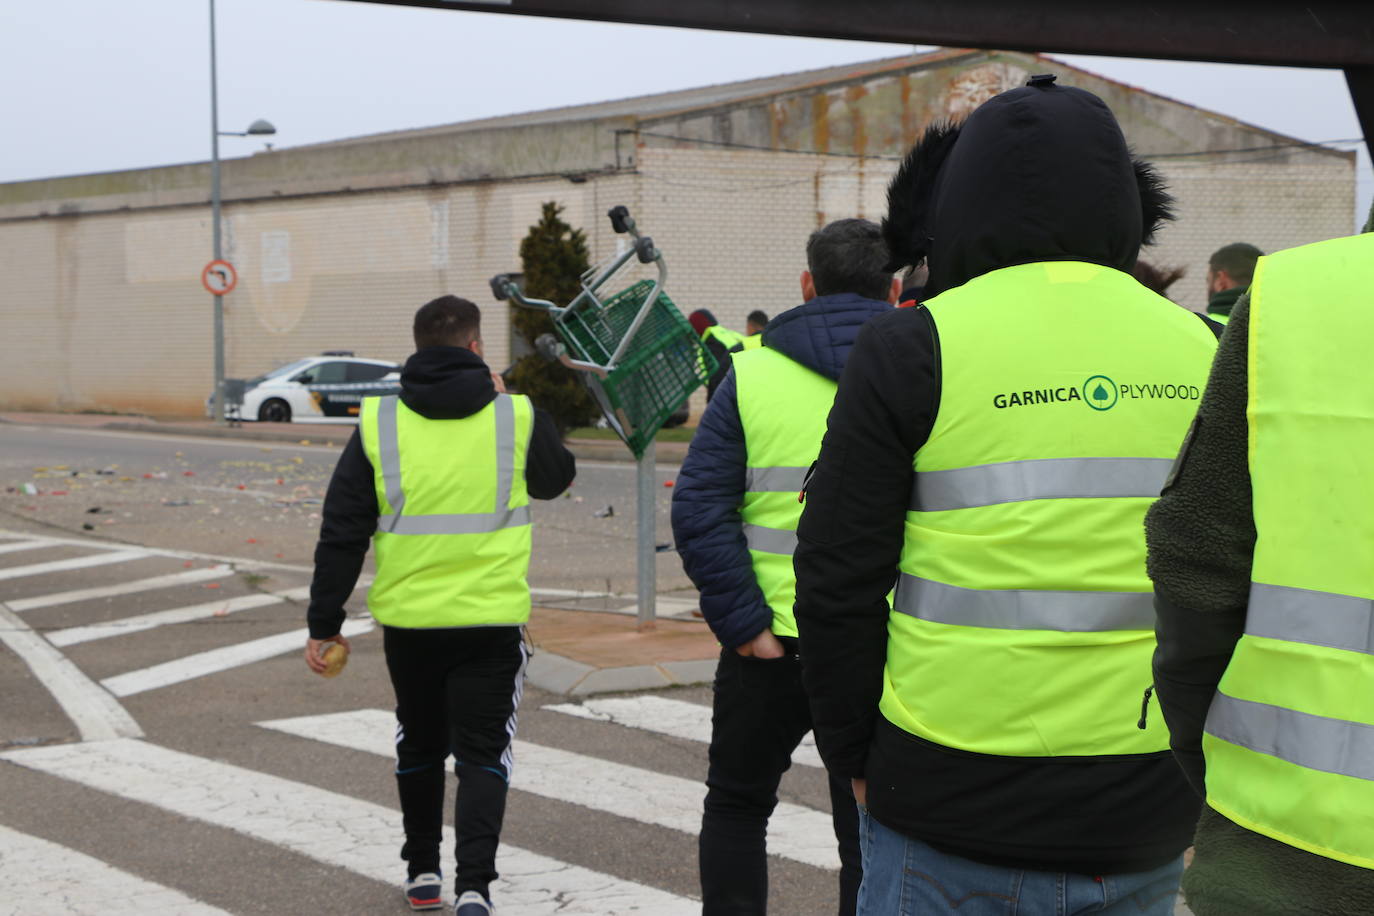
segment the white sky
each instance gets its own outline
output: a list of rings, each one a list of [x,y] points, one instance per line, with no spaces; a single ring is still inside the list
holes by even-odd
[[[908,53],[909,45],[806,39],[579,22],[323,0],[217,0],[221,130],[241,130],[261,116],[277,125],[277,147],[710,84]],[[0,12],[0,182],[203,160],[209,158],[208,0],[2,0]],[[1309,141],[1351,140],[1361,134],[1343,77],[1337,70],[1307,70],[1067,56],[1078,67]],[[1374,195],[1374,176],[1362,144],[1356,204],[1361,223]],[[226,159],[262,148],[257,140],[226,138],[220,148]]]

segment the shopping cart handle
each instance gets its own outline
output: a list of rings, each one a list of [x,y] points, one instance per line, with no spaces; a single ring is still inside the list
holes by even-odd
[[[511,283],[511,276],[508,274],[499,274],[491,278],[490,285],[494,297],[498,300],[508,300],[511,295],[510,289]]]
[[[659,256],[658,252],[655,248],[652,238],[648,236],[644,236],[636,239],[635,248],[638,260],[642,263],[646,264],[653,263]]]
[[[627,207],[619,205],[610,209],[607,214],[611,221],[613,230],[616,234],[622,234],[632,230],[634,226],[634,221],[630,216]]]

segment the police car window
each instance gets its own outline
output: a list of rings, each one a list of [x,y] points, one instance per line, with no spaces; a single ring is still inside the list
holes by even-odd
[[[311,372],[313,384],[341,383],[347,381],[347,370],[349,364],[342,362],[328,362],[316,366]]]
[[[395,370],[388,366],[359,363],[348,364],[347,380],[351,382],[359,382],[376,380]]]

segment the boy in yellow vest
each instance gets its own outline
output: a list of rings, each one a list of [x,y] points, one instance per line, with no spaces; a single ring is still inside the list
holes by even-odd
[[[404,365],[399,396],[363,399],[359,428],[344,448],[327,491],[308,613],[307,666],[316,673],[324,673],[323,653],[330,643],[349,644],[339,632],[371,539],[378,572],[368,594],[369,611],[383,626],[385,655],[397,702],[396,775],[406,837],[400,856],[408,863],[404,892],[412,910],[443,907],[440,865],[446,759],[453,754],[459,785],[455,807],[457,916],[486,916],[491,913],[489,884],[496,879],[495,859],[512,765],[512,747],[527,658],[522,632],[531,607],[526,575],[530,553],[529,497],[551,500],[572,482],[576,468],[550,417],[520,395],[506,395],[501,379],[483,363],[479,310],[471,301],[445,295],[420,307],[413,322],[417,351]]]
[[[890,310],[898,292],[877,225],[862,219],[834,221],[810,236],[801,283],[804,304],[778,316],[764,329],[762,347],[735,353],[733,365],[704,414],[678,478],[672,505],[673,530],[685,569],[700,591],[702,613],[723,646],[715,680],[708,785],[699,849],[704,914],[763,914],[767,903],[766,828],[781,777],[812,721],[801,684],[792,608],[794,584],[791,559],[803,476],[817,453],[836,385],[860,325]],[[841,863],[838,913],[852,914],[860,877],[856,810],[846,782],[831,778],[831,801]]]

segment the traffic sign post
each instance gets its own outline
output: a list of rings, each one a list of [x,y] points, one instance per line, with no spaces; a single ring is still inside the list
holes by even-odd
[[[221,258],[221,246],[218,199],[218,168],[215,172],[215,188],[213,212],[215,258],[203,268],[201,276],[202,286],[213,295],[214,361],[214,421],[218,426],[226,422],[224,379],[225,375],[224,360],[223,297],[237,285],[237,274],[232,264]]]

